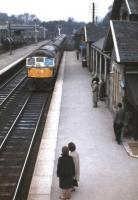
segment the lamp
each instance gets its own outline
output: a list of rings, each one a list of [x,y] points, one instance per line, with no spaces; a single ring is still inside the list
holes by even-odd
[[[12,54],[12,44],[11,31],[11,25],[9,21],[6,21],[7,27],[8,35],[7,39],[9,43],[10,55]]]

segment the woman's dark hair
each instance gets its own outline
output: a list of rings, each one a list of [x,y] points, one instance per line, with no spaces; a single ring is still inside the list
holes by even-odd
[[[122,103],[119,102],[118,105],[119,109],[120,108],[122,107]]]
[[[76,147],[74,143],[72,142],[71,141],[68,145],[68,147],[71,152],[76,150]]]
[[[69,148],[67,146],[63,146],[62,149],[62,154],[63,156],[68,155],[69,155]]]

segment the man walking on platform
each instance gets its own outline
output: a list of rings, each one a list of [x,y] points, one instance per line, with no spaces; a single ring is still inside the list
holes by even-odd
[[[122,103],[118,103],[118,109],[115,115],[114,122],[114,129],[116,140],[118,144],[121,144],[121,134],[123,126],[124,116],[124,110],[122,108]]]
[[[78,49],[76,52],[77,61],[78,59],[79,61],[79,55],[80,53]]]
[[[93,98],[93,107],[97,107],[98,97],[98,85],[97,81],[94,81],[92,86]]]

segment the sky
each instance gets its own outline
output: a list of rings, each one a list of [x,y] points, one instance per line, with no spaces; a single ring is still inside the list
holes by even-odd
[[[2,0],[0,6],[0,12],[3,13],[7,13],[9,16],[13,14],[17,15],[27,13],[31,14],[35,14],[41,21],[45,21],[64,20],[68,20],[69,17],[73,18],[75,21],[82,22],[90,22],[92,19],[92,4],[94,1],[96,9],[96,14],[99,18],[103,18],[106,14],[108,10],[109,6],[111,6],[114,0],[67,0],[17,0]]]

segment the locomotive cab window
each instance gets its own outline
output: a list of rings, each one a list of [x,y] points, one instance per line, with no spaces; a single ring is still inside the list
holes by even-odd
[[[36,60],[36,62],[44,62],[44,58],[42,57],[37,57]]]
[[[29,57],[31,58],[27,58],[27,59],[26,62],[27,60],[26,65],[29,66],[34,66],[35,64],[35,58]]]

